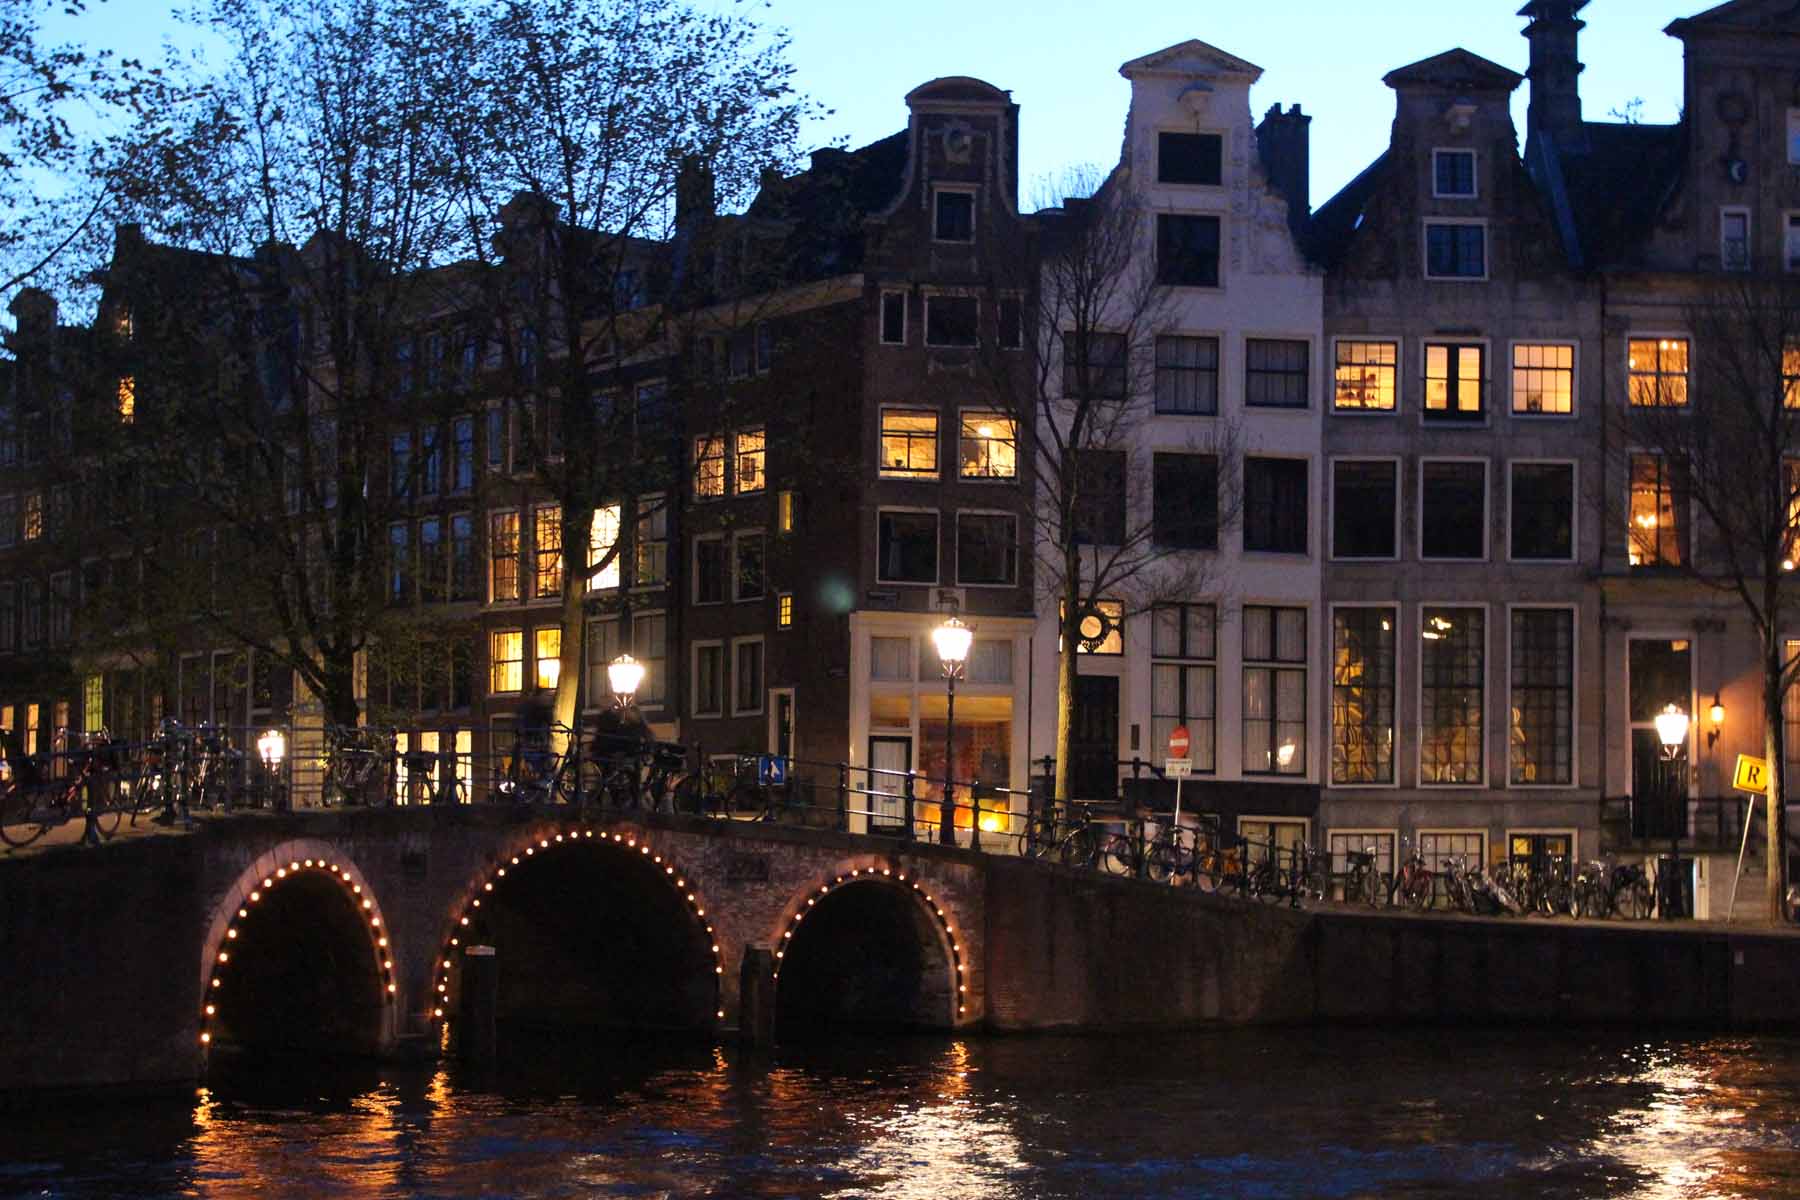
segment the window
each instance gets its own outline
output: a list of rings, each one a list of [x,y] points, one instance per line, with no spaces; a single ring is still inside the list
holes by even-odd
[[[1479,608],[1426,607],[1421,610],[1420,703],[1420,780],[1421,784],[1478,785],[1484,776],[1483,715],[1485,668],[1485,611]]]
[[[1075,451],[1075,495],[1073,507],[1074,540],[1082,544],[1123,545],[1126,534],[1126,451],[1079,449]]]
[[[1747,209],[1727,208],[1720,211],[1720,258],[1722,270],[1730,271],[1747,271],[1750,266],[1750,214]]]
[[[1628,381],[1629,403],[1634,406],[1685,406],[1688,401],[1689,342],[1686,338],[1634,339],[1628,341]]]
[[[50,647],[62,647],[68,645],[72,636],[73,592],[73,574],[65,571],[50,575],[48,592],[49,606],[48,638]]]
[[[1243,535],[1245,551],[1296,554],[1308,553],[1308,465],[1306,460],[1247,457],[1244,462]]]
[[[1486,225],[1477,223],[1452,223],[1427,221],[1425,226],[1426,242],[1426,278],[1431,279],[1485,279],[1487,272],[1485,246]]]
[[[1397,405],[1397,379],[1398,343],[1391,341],[1338,341],[1335,350],[1334,394],[1333,407],[1338,412],[1393,412]]]
[[[1154,545],[1173,549],[1216,550],[1218,538],[1218,458],[1211,455],[1160,452],[1153,455],[1152,538]]]
[[[398,434],[391,437],[389,469],[391,496],[401,498],[409,495],[412,485],[411,434]]]
[[[554,690],[557,686],[560,674],[561,627],[551,626],[534,629],[535,687],[540,690]]]
[[[1461,858],[1470,866],[1484,862],[1486,835],[1478,830],[1445,830],[1433,831],[1419,830],[1417,841],[1419,854],[1425,860],[1427,869],[1435,873],[1442,872],[1454,859]]]
[[[1013,586],[1017,583],[1016,561],[1017,517],[1010,514],[973,513],[963,512],[956,516],[957,583],[967,585]]]
[[[1486,557],[1486,463],[1482,461],[1448,461],[1426,460],[1421,463],[1420,506],[1420,556],[1425,559],[1480,560]]]
[[[959,476],[966,479],[1011,480],[1017,477],[1016,446],[1016,426],[1012,419],[993,413],[963,413],[960,420],[961,428],[959,443]]]
[[[1477,194],[1475,151],[1463,149],[1433,150],[1433,196],[1439,198],[1474,198]]]
[[[765,541],[762,532],[737,533],[732,537],[733,559],[733,578],[734,600],[741,601],[759,599],[765,594]]]
[[[1630,480],[1628,561],[1631,566],[1646,567],[1679,566],[1687,559],[1687,527],[1685,487],[1681,465],[1657,454],[1631,454],[1629,461]]]
[[[1783,407],[1787,409],[1800,409],[1800,342],[1790,340],[1785,343],[1782,353],[1781,368],[1783,395]]]
[[[1187,726],[1190,741],[1189,756],[1197,773],[1210,774],[1216,770],[1216,609],[1212,604],[1180,603],[1156,605],[1152,610],[1151,751],[1159,754],[1176,725]]]
[[[598,704],[604,704],[612,693],[606,667],[623,651],[620,639],[620,617],[614,615],[599,619],[591,619],[587,622],[585,680],[585,705],[591,708]]]
[[[700,436],[694,440],[694,495],[701,499],[715,498],[725,495],[725,438],[721,436]]]
[[[884,511],[878,512],[878,578],[883,582],[916,583],[936,583],[938,578],[938,514],[934,512]]]
[[[116,391],[116,411],[121,423],[132,424],[135,416],[135,378],[131,375],[125,375],[119,379]]]
[[[872,636],[870,640],[871,657],[870,678],[875,681],[890,682],[910,682],[913,677],[911,662],[911,642],[908,638]]]
[[[880,340],[882,344],[895,345],[904,345],[907,340],[906,294],[901,291],[882,291],[880,302]]]
[[[1005,350],[1017,350],[1023,348],[1023,301],[1017,296],[1001,296],[997,303],[997,345]]]
[[[0,653],[11,653],[17,649],[17,586],[9,582],[0,585]]]
[[[693,644],[693,686],[692,705],[693,715],[699,717],[723,715],[723,670],[724,646],[717,642]]]
[[[777,627],[784,629],[791,628],[794,623],[794,598],[792,593],[780,593],[777,597]]]
[[[1386,784],[1394,782],[1397,607],[1338,608],[1333,611],[1332,685],[1332,783],[1337,784]]]
[[[1789,108],[1787,115],[1787,160],[1789,164],[1800,165],[1800,108]]]
[[[1786,218],[1785,261],[1786,269],[1791,272],[1800,270],[1800,213],[1789,213]]]
[[[1112,656],[1123,655],[1122,635],[1124,620],[1123,602],[1118,600],[1098,599],[1085,610],[1079,625],[1079,639],[1077,648],[1079,653]],[[1059,604],[1059,616],[1063,610]]]
[[[1186,415],[1213,415],[1217,413],[1218,396],[1219,340],[1215,337],[1161,335],[1155,339],[1155,408],[1158,413]]]
[[[445,564],[441,519],[434,517],[421,519],[418,526],[418,588],[420,599],[427,602],[441,602],[445,596]]]
[[[1243,641],[1243,773],[1248,774],[1304,775],[1306,771],[1306,709],[1306,610],[1297,608],[1278,608],[1247,605],[1242,609]]]
[[[421,496],[435,496],[441,491],[443,468],[438,428],[428,427],[421,432],[418,492]]]
[[[1332,556],[1339,559],[1392,559],[1397,558],[1398,464],[1390,460],[1343,460],[1332,463]]]
[[[1634,795],[1653,788],[1663,753],[1653,720],[1670,703],[1685,712],[1693,713],[1692,648],[1689,639],[1630,638],[1627,644],[1628,695],[1627,710],[1631,741]],[[1690,738],[1697,730],[1697,723],[1690,727]]]
[[[1128,346],[1125,334],[1090,331],[1066,331],[1063,336],[1063,374],[1062,391],[1065,396],[1088,399],[1123,399],[1128,392]]]
[[[11,494],[0,495],[0,548],[8,548],[16,543],[19,527],[19,508],[17,496]]]
[[[1573,411],[1574,381],[1574,347],[1566,344],[1539,344],[1521,343],[1512,347],[1512,411],[1516,414],[1570,415]]]
[[[632,617],[632,653],[645,667],[645,674],[638,693],[639,707],[660,705],[667,697],[667,674],[666,653],[667,615],[636,613]]]
[[[561,595],[562,573],[562,520],[560,507],[556,505],[537,506],[534,512],[533,563],[534,571],[533,595],[538,598],[551,598]]]
[[[973,192],[940,188],[934,192],[934,240],[965,243],[974,241],[975,197]]]
[[[766,464],[765,431],[761,428],[739,431],[735,437],[736,451],[734,489],[738,495],[760,493],[766,488]]]
[[[1252,338],[1245,341],[1246,365],[1245,404],[1256,407],[1307,408],[1309,403],[1309,345],[1306,341],[1261,339]]]
[[[881,415],[881,476],[896,478],[935,478],[937,474],[938,413],[927,410],[883,409]]]
[[[589,591],[620,587],[622,576],[621,553],[616,552],[621,531],[622,509],[621,504],[597,505],[591,518],[585,568],[588,572],[587,587]]]
[[[1565,785],[1573,783],[1574,699],[1574,610],[1567,608],[1518,608],[1511,613],[1509,779],[1513,785]]]
[[[486,410],[486,428],[485,432],[486,462],[489,471],[498,472],[504,469],[507,451],[507,420],[505,407],[495,404]]]
[[[723,536],[714,536],[695,538],[694,547],[695,564],[694,587],[695,604],[717,604],[726,601],[726,547]]]
[[[1534,561],[1571,561],[1574,557],[1575,469],[1573,463],[1514,462],[1510,467],[1510,557],[1516,560]]]
[[[733,715],[753,715],[763,712],[764,674],[764,642],[760,638],[752,640],[741,640],[733,642],[732,695]]]
[[[27,651],[37,650],[41,646],[43,639],[44,610],[42,584],[34,579],[23,582],[21,593],[21,618],[20,649]]]
[[[452,491],[465,492],[473,488],[475,451],[474,442],[474,421],[472,417],[465,416],[455,419],[452,428],[452,440],[453,460],[451,476]]]
[[[27,543],[42,538],[45,533],[45,519],[44,500],[42,492],[34,490],[24,493],[23,501],[22,538]]]
[[[795,491],[783,490],[777,494],[777,506],[776,525],[777,533],[784,534],[795,533],[797,526],[797,497]]]
[[[1158,183],[1209,186],[1220,186],[1222,177],[1222,135],[1216,134],[1173,132],[1159,132],[1158,137],[1157,177]]]
[[[490,515],[489,553],[490,557],[490,600],[494,602],[515,601],[520,598],[520,545],[519,514],[515,512],[499,512]]]
[[[495,630],[490,636],[490,693],[517,693],[522,690],[523,650],[523,630]]]
[[[1480,420],[1483,416],[1483,392],[1486,351],[1482,345],[1428,343],[1425,347],[1425,418],[1429,420]]]
[[[105,686],[104,676],[100,674],[89,674],[83,680],[82,731],[88,734],[98,734],[104,728],[105,720],[104,704]]]
[[[455,602],[476,599],[474,575],[476,567],[475,538],[471,513],[457,513],[450,518],[450,598]]]
[[[978,345],[979,315],[979,302],[976,297],[938,294],[926,296],[926,345],[936,347],[972,347]]]
[[[1219,286],[1220,270],[1221,222],[1219,217],[1164,213],[1157,215],[1157,282],[1162,285],[1215,288]]]
[[[634,586],[642,587],[659,585],[667,581],[668,537],[668,511],[666,499],[660,493],[638,497],[635,541]]]

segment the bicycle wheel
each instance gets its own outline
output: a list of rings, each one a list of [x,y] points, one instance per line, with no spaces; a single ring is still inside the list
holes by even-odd
[[[1414,912],[1425,912],[1435,907],[1436,890],[1436,878],[1429,870],[1420,869],[1414,872],[1403,881],[1402,890],[1406,906]]]
[[[1059,861],[1064,865],[1076,867],[1091,867],[1096,865],[1095,860],[1099,847],[1095,832],[1092,828],[1083,826],[1071,832],[1057,847]]]
[[[1184,871],[1180,852],[1168,842],[1159,840],[1151,845],[1145,859],[1145,875],[1151,880],[1159,883],[1166,882]]]
[[[1028,826],[1021,847],[1021,852],[1024,857],[1036,859],[1046,857],[1054,847],[1055,827],[1054,819],[1044,816],[1033,817]]]
[[[1623,886],[1615,897],[1615,908],[1621,915],[1632,920],[1643,920],[1648,918],[1653,911],[1654,901],[1652,891],[1647,881],[1640,877],[1631,880]]]
[[[44,814],[36,811],[38,797],[32,789],[11,785],[0,797],[0,840],[15,848],[29,845],[47,833],[58,822],[44,819]]]
[[[1136,848],[1132,838],[1128,835],[1119,833],[1109,833],[1102,838],[1099,844],[1097,865],[1105,873],[1118,876],[1128,876],[1135,873],[1136,857]]]
[[[1571,885],[1565,879],[1556,879],[1549,882],[1542,890],[1540,897],[1540,908],[1547,916],[1572,915]]]

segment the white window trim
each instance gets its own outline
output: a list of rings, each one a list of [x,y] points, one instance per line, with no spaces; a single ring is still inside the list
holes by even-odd
[[[728,564],[730,575],[728,591],[730,603],[749,603],[765,601],[771,595],[768,574],[768,560],[769,538],[764,530],[759,527],[733,531],[730,537]],[[763,539],[763,574],[762,591],[756,596],[739,595],[738,548],[739,542],[752,537]]]
[[[732,497],[731,487],[732,479],[731,463],[734,447],[734,437],[730,430],[714,433],[699,433],[688,436],[688,450],[690,457],[688,461],[687,490],[692,502],[698,504],[716,503]],[[699,491],[698,467],[701,460],[699,443],[716,439],[720,445],[720,491],[716,494],[704,494]]]
[[[1492,340],[1484,336],[1461,337],[1446,335],[1431,335],[1419,339],[1418,364],[1420,388],[1419,405],[1419,422],[1422,427],[1467,428],[1482,428],[1492,423],[1496,401],[1494,395],[1495,369]],[[1481,409],[1478,419],[1451,415],[1434,415],[1427,407],[1429,349],[1435,346],[1450,348],[1480,346],[1483,357],[1483,372],[1481,380]],[[1510,376],[1507,405],[1510,410]],[[1455,370],[1452,361],[1446,369]]]
[[[1434,792],[1468,791],[1487,788],[1493,776],[1493,752],[1489,739],[1493,716],[1492,656],[1493,635],[1491,605],[1486,602],[1451,599],[1422,599],[1414,605],[1416,617],[1412,632],[1422,641],[1426,610],[1433,608],[1479,609],[1483,614],[1482,679],[1481,758],[1481,778],[1474,782],[1446,783],[1426,782],[1423,777],[1423,748],[1426,732],[1423,725],[1423,646],[1414,646],[1419,662],[1415,675],[1414,702],[1414,778],[1418,788]],[[1467,832],[1460,830],[1430,830],[1425,832]]]
[[[1460,201],[1480,199],[1479,174],[1480,157],[1476,149],[1464,147],[1433,147],[1431,154],[1431,181],[1433,198]],[[1440,191],[1438,187],[1438,156],[1447,154],[1466,155],[1472,159],[1471,177],[1472,191],[1468,193],[1452,193]]]
[[[1631,563],[1632,537],[1630,528],[1631,478],[1631,462],[1634,457],[1644,456],[1665,459],[1672,457],[1663,450],[1643,446],[1635,442],[1622,447],[1624,466],[1621,483],[1624,491],[1622,512],[1627,526],[1623,533],[1624,566],[1627,572],[1664,569],[1665,564],[1649,563],[1640,565]],[[1685,533],[1682,564],[1672,564],[1672,569],[1679,570],[1694,558],[1695,552],[1697,501],[1691,497],[1680,513]],[[1677,633],[1669,636],[1678,638],[1690,635]]]
[[[1419,842],[1425,835],[1444,836],[1478,836],[1481,844],[1481,863],[1475,864],[1486,870],[1489,850],[1489,832],[1486,828],[1472,827],[1453,827],[1433,826],[1415,828],[1413,838],[1414,850],[1422,856],[1423,852]]]
[[[1666,330],[1649,332],[1632,329],[1621,336],[1621,357],[1625,360],[1621,365],[1621,377],[1624,382],[1622,403],[1628,413],[1633,407],[1631,400],[1631,342],[1636,341],[1680,341],[1687,344],[1688,368],[1684,375],[1689,388],[1689,401],[1683,408],[1691,410],[1695,348],[1695,341],[1691,333],[1684,331]]]
[[[1580,414],[1581,397],[1580,376],[1582,361],[1580,342],[1572,339],[1550,338],[1516,338],[1507,342],[1507,368],[1506,411],[1510,417],[1531,422],[1565,420],[1572,420]],[[1571,378],[1570,411],[1566,413],[1534,413],[1521,411],[1513,407],[1514,380],[1512,375],[1519,369],[1515,364],[1514,353],[1521,346],[1565,346],[1571,349]]]
[[[759,423],[732,430],[728,438],[728,496],[732,498],[764,495],[768,493],[768,459],[769,443],[767,423]],[[761,434],[763,439],[761,481],[754,489],[746,489],[741,483],[738,466],[742,453],[739,446],[741,436],[751,433]]]
[[[485,662],[486,667],[483,690],[484,696],[522,696],[526,691],[525,684],[528,677],[535,686],[535,645],[530,640],[533,626],[507,626],[486,629]],[[497,660],[494,655],[495,639],[501,635],[516,633],[520,636],[520,687],[516,689],[496,689],[493,685],[495,676],[494,669]],[[527,676],[527,663],[531,673]]]
[[[690,715],[697,719],[721,718],[725,715],[730,678],[726,644],[723,639],[697,639],[690,643]],[[719,690],[720,707],[715,710],[702,710],[698,707],[701,694],[698,669],[701,650],[714,647],[720,651]]]
[[[876,556],[875,575],[878,585],[905,586],[936,586],[942,582],[943,575],[942,534],[942,509],[912,506],[883,505],[877,508],[877,527],[873,540],[873,550]],[[881,575],[882,567],[880,545],[880,519],[886,513],[907,513],[928,514],[936,518],[938,550],[936,568],[933,579],[928,581],[918,580],[893,580]]]
[[[635,506],[632,510],[633,530],[630,540],[630,548],[633,556],[631,592],[640,593],[663,589],[669,585],[668,551],[671,540],[669,535],[671,504],[667,493],[658,491],[637,496]],[[662,579],[650,582],[643,582],[637,578],[635,557],[640,547],[647,544],[661,544],[664,548],[664,570]],[[659,506],[663,522],[663,537],[646,542],[640,541],[634,525],[645,511]],[[624,537],[624,523],[621,519],[621,537]]]
[[[982,307],[980,290],[972,288],[940,287],[923,289],[923,309],[922,314],[924,326],[923,343],[927,348],[954,350],[977,350],[981,347]],[[930,307],[933,301],[941,298],[974,299],[976,306],[975,322],[976,340],[973,345],[962,345],[930,341]],[[946,245],[970,245],[973,243],[959,243],[953,242]]]
[[[629,645],[630,650],[646,668],[647,679],[651,661],[650,657],[637,654],[637,624],[640,620],[661,619],[664,623],[663,652],[660,660],[663,665],[662,698],[650,701],[639,701],[637,706],[643,711],[662,711],[670,704],[671,682],[668,665],[671,660],[669,641],[668,610],[662,607],[640,611],[633,610],[628,644],[622,634],[621,645],[622,649]]]
[[[1506,670],[1508,710],[1506,780],[1508,789],[1530,791],[1571,791],[1579,788],[1582,763],[1580,737],[1582,692],[1581,687],[1581,606],[1570,603],[1539,603],[1523,602],[1506,604]],[[1511,782],[1511,717],[1514,682],[1511,614],[1516,610],[1561,611],[1571,613],[1571,693],[1570,732],[1571,778],[1567,784],[1549,783],[1526,784]],[[1545,832],[1563,832],[1558,829]]]
[[[1492,462],[1484,456],[1456,455],[1428,455],[1419,457],[1415,507],[1415,526],[1418,534],[1416,550],[1417,560],[1422,563],[1479,563],[1492,561]],[[1425,466],[1436,463],[1479,463],[1483,468],[1482,554],[1478,557],[1427,557],[1424,550]]]
[[[944,477],[942,460],[943,456],[944,416],[940,409],[927,405],[910,406],[898,404],[884,404],[879,407],[876,434],[877,443],[876,450],[878,478],[900,482],[936,482]],[[885,435],[885,417],[888,412],[917,413],[930,413],[936,420],[937,426],[933,435],[937,466],[930,474],[919,472],[898,472],[886,465],[882,449],[882,441]]]
[[[1219,223],[1219,249],[1216,283],[1212,285],[1196,284],[1165,284],[1158,282],[1154,286],[1183,292],[1222,293],[1227,289],[1228,283],[1232,221],[1230,214],[1222,210],[1161,210],[1147,213],[1148,226],[1147,245],[1152,281],[1156,280],[1156,252],[1158,245],[1158,218],[1162,216],[1211,218]],[[1224,373],[1225,365],[1221,360],[1220,371]]]
[[[735,583],[728,578],[722,581],[724,585],[722,598],[717,600],[701,600],[700,593],[701,574],[698,568],[699,549],[702,543],[716,543],[720,545],[723,556],[723,569],[728,575],[732,567],[732,547],[723,531],[693,535],[690,546],[690,566],[693,582],[691,591],[692,603],[697,607],[708,607],[730,603],[735,590]]]
[[[1687,707],[1690,719],[1686,745],[1688,772],[1686,794],[1690,800],[1699,794],[1694,746],[1702,728],[1697,709],[1698,691],[1699,639],[1696,630],[1657,626],[1627,631],[1623,664],[1625,671],[1625,692],[1620,712],[1625,718],[1625,755],[1628,786],[1631,794],[1636,794],[1635,757],[1632,748],[1632,730],[1651,726],[1651,722],[1633,722],[1630,717],[1630,643],[1634,641],[1687,641],[1689,668]]]
[[[1357,418],[1394,418],[1404,410],[1405,338],[1398,334],[1368,334],[1364,335],[1336,335],[1329,339],[1332,373],[1329,386],[1332,398],[1324,410],[1334,417]],[[1338,363],[1338,346],[1343,343],[1355,343],[1359,344],[1384,343],[1393,345],[1395,349],[1395,405],[1389,410],[1338,408],[1336,401],[1336,374]]]
[[[931,241],[934,245],[973,246],[979,243],[979,220],[980,186],[972,184],[938,183],[933,182],[931,189]],[[941,238],[938,234],[938,197],[945,194],[960,194],[971,196],[970,238],[966,240]]]
[[[1505,856],[1509,861],[1511,857],[1510,839],[1515,836],[1567,836],[1570,842],[1570,852],[1568,862],[1572,878],[1575,871],[1579,869],[1582,861],[1580,853],[1581,840],[1579,830],[1572,826],[1555,827],[1541,826],[1509,827],[1504,832],[1508,844],[1505,848]]]
[[[1018,513],[1002,509],[958,508],[953,512],[952,549],[953,562],[956,566],[956,587],[992,590],[1008,590],[1019,587],[1020,567],[1020,557],[1018,539],[1020,520]],[[1015,580],[1011,583],[983,583],[964,581],[960,575],[960,518],[965,515],[976,516],[994,516],[1010,518],[1014,523],[1014,544],[1012,552],[1012,573]]]
[[[1480,283],[1489,281],[1492,273],[1492,243],[1488,218],[1474,218],[1427,216],[1421,218],[1420,242],[1419,247],[1422,279],[1432,282],[1465,283]],[[1478,276],[1450,275],[1435,275],[1430,272],[1429,251],[1429,229],[1435,225],[1478,226],[1483,229],[1483,272]]]
[[[1328,501],[1326,514],[1329,524],[1325,533],[1328,561],[1355,563],[1401,561],[1404,544],[1403,523],[1404,467],[1402,457],[1394,455],[1360,455],[1348,454],[1331,456],[1327,460]],[[1335,544],[1335,519],[1337,503],[1335,480],[1335,466],[1341,462],[1385,462],[1394,466],[1394,554],[1390,556],[1339,556]]]
[[[529,599],[533,584],[528,584],[526,573],[527,556],[525,550],[526,529],[522,510],[516,507],[487,509],[482,515],[484,521],[483,538],[485,584],[484,589],[487,604],[517,605]],[[517,595],[512,599],[496,599],[494,584],[494,518],[511,514],[516,518],[515,574]]]
[[[1751,271],[1754,259],[1754,224],[1751,208],[1741,205],[1722,205],[1719,209],[1719,240],[1720,270],[1733,273],[1745,273]],[[1728,266],[1726,254],[1725,222],[1728,216],[1742,216],[1744,220],[1744,261],[1741,267]]]
[[[904,346],[908,344],[910,333],[910,317],[907,291],[900,289],[881,289],[877,312],[877,324],[878,344],[890,346]],[[901,324],[901,335],[897,341],[888,339],[885,335],[885,313],[886,303],[889,296],[899,297],[900,302]]]
[[[1374,609],[1387,610],[1393,614],[1395,640],[1394,645],[1394,745],[1392,780],[1387,782],[1345,783],[1331,781],[1331,767],[1328,754],[1321,773],[1325,787],[1334,791],[1391,791],[1401,787],[1400,729],[1405,657],[1402,651],[1408,640],[1402,616],[1404,607],[1398,599],[1388,600],[1333,602],[1328,606],[1324,651],[1328,662],[1333,661],[1335,653],[1335,615],[1337,611],[1351,609]],[[1324,681],[1326,708],[1331,711],[1331,690],[1334,686],[1329,677]],[[1334,728],[1328,721],[1326,733],[1328,750],[1335,746]],[[1368,830],[1349,830],[1339,832],[1375,832]]]
[[[954,435],[955,448],[955,477],[958,482],[974,485],[1016,485],[1019,481],[1018,455],[1020,438],[1018,420],[1001,410],[977,406],[957,408]],[[1012,476],[991,476],[969,475],[963,473],[960,446],[963,419],[972,415],[985,415],[1011,423],[1013,427],[1014,469]]]
[[[1244,837],[1243,828],[1246,822],[1258,822],[1270,824],[1297,824],[1303,827],[1302,843],[1309,846],[1312,844],[1313,819],[1309,817],[1296,816],[1289,814],[1270,814],[1242,813],[1237,816],[1235,833],[1240,838]],[[1245,859],[1249,858],[1248,846]]]
[[[1251,557],[1252,561],[1293,562],[1302,558],[1313,559],[1316,555],[1315,544],[1322,535],[1318,529],[1319,522],[1313,519],[1323,508],[1316,502],[1322,482],[1312,474],[1313,457],[1305,452],[1250,451],[1239,458],[1237,465],[1240,472],[1245,470],[1249,459],[1301,461],[1307,463],[1308,503],[1306,507],[1307,519],[1307,549],[1302,552],[1247,549],[1245,542],[1247,531],[1242,520],[1238,521],[1238,547],[1240,555]],[[1292,600],[1265,602],[1279,606],[1292,607],[1297,606]],[[1128,533],[1130,520],[1129,501],[1130,475],[1128,469]]]
[[[1530,566],[1548,566],[1567,565],[1580,561],[1580,526],[1583,509],[1581,502],[1581,473],[1579,460],[1571,458],[1522,457],[1506,459],[1505,502],[1506,508],[1505,561]],[[1513,514],[1513,469],[1514,465],[1568,465],[1571,469],[1571,552],[1567,558],[1520,558],[1514,556],[1512,543],[1514,531]],[[1629,499],[1629,476],[1626,487]]]
[[[1241,390],[1240,401],[1246,413],[1265,414],[1310,414],[1319,407],[1315,403],[1321,372],[1319,361],[1319,340],[1316,335],[1301,331],[1285,332],[1269,329],[1258,329],[1237,336],[1242,368],[1240,375]],[[1252,341],[1299,342],[1306,344],[1308,369],[1306,403],[1302,406],[1264,405],[1248,404],[1248,342]],[[1335,363],[1334,359],[1333,391],[1335,397]]]
[[[775,702],[777,697],[784,695],[788,697],[794,717],[794,729],[797,734],[799,728],[796,689],[792,686],[766,687],[765,709],[767,716],[767,739],[766,744],[771,754],[776,753],[778,740],[776,721],[779,714],[779,707]],[[765,656],[764,671],[766,681],[767,663]]]
[[[1229,151],[1231,139],[1230,130],[1223,127],[1168,124],[1158,126],[1151,131],[1150,155],[1152,160],[1149,184],[1154,187],[1165,187],[1208,194],[1222,192],[1229,186]],[[1163,180],[1161,176],[1160,138],[1163,133],[1210,135],[1220,138],[1220,182],[1216,184],[1183,183]]]
[[[728,652],[730,663],[728,678],[730,684],[729,709],[733,717],[762,715],[767,711],[766,694],[768,690],[768,661],[766,639],[762,634],[731,638]],[[761,685],[758,692],[756,708],[739,708],[737,704],[738,694],[737,667],[739,646],[754,644],[761,647]]]

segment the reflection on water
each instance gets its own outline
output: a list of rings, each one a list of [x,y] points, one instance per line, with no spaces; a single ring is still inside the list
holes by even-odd
[[[10,1112],[0,1124],[0,1197],[266,1196],[377,1197],[879,1197],[901,1199],[1136,1197],[1372,1198],[1377,1197],[1800,1197],[1800,1040],[1768,1038],[1681,1040],[1504,1033],[1259,1030],[1118,1038],[840,1040],[756,1054],[729,1047],[540,1039],[509,1044],[503,1069],[486,1073],[448,1066],[230,1065],[193,1096],[164,1101]]]

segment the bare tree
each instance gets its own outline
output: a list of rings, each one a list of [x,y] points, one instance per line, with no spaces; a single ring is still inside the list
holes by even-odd
[[[1761,687],[1764,753],[1769,766],[1766,911],[1771,920],[1780,919],[1787,883],[1783,700],[1800,679],[1800,655],[1789,655],[1784,638],[1796,596],[1795,564],[1800,558],[1800,359],[1800,285],[1788,277],[1743,277],[1708,286],[1686,309],[1696,353],[1691,365],[1664,361],[1670,353],[1686,354],[1686,343],[1662,341],[1636,347],[1628,404],[1611,417],[1612,478],[1628,481],[1624,510],[1616,493],[1604,502],[1616,528],[1627,529],[1630,564],[1674,572],[1738,601],[1756,636]],[[1698,527],[1688,530],[1688,513],[1698,513]]]

